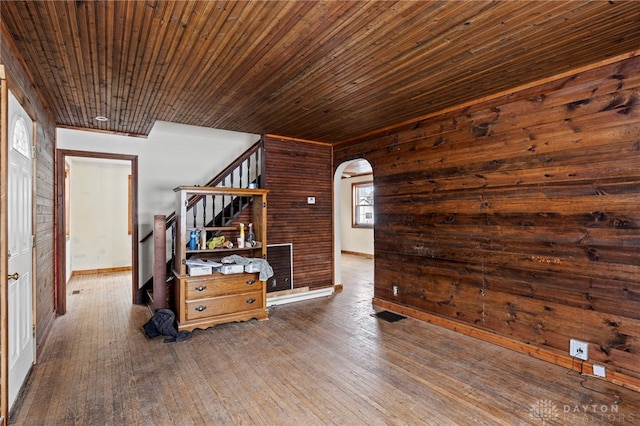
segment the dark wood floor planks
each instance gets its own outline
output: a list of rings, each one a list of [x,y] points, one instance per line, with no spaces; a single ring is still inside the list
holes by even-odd
[[[371,300],[373,293],[372,260],[344,255],[344,290],[331,297],[273,307],[268,321],[227,324],[195,332],[187,342],[164,344],[162,337],[150,340],[143,336],[141,326],[150,317],[146,307],[130,305],[130,273],[74,277],[68,288],[81,293],[68,296],[68,315],[58,318],[37,365],[34,369],[9,424],[85,425],[106,424],[149,425],[321,425],[325,424],[348,425],[533,425],[546,423],[559,425],[632,424],[640,422],[640,395],[590,377],[581,377],[551,364],[411,318],[391,324],[372,316]],[[614,405],[615,395],[621,396],[623,403]],[[547,411],[533,411],[542,405]]]

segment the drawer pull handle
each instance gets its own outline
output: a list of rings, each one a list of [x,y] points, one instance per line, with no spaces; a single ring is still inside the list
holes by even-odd
[[[255,298],[251,298],[247,300],[246,303],[251,304],[255,303],[256,299]]]
[[[251,285],[255,283],[255,280],[251,279],[247,281],[246,280],[246,284]]]
[[[206,308],[206,306],[203,306],[201,305],[195,308],[195,310],[199,312],[201,312],[205,310]]]
[[[202,291],[206,289],[208,287],[201,285],[197,287],[196,286],[195,290],[200,291]]]

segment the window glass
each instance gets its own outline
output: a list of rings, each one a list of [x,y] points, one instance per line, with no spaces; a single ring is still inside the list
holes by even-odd
[[[353,210],[353,227],[373,227],[374,221],[374,191],[373,182],[363,182],[363,183],[352,184]]]
[[[14,124],[12,141],[14,149],[19,152],[27,158],[31,158],[30,152],[29,139],[29,135],[26,126],[25,121],[22,117],[18,117]]]

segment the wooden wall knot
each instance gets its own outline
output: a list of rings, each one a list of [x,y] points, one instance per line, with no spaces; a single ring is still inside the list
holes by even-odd
[[[451,296],[447,299],[445,299],[437,303],[440,305],[449,306],[455,306],[454,299],[453,301],[453,296]]]
[[[589,99],[584,99],[582,100],[575,101],[568,104],[567,105],[567,109],[570,113],[571,112],[575,110],[579,107],[583,105],[587,105],[592,101]]]
[[[605,319],[605,324],[608,326],[616,328],[619,327],[619,323],[614,320],[609,319]]]
[[[546,95],[542,94],[539,94],[528,99],[530,102],[541,103],[545,101],[546,99]]]
[[[455,216],[453,215],[449,215],[441,221],[441,223],[446,224],[452,224],[456,222]]]
[[[439,135],[438,135],[433,145],[433,147],[437,147],[441,145],[446,144],[449,142],[448,140],[443,138]]]
[[[615,110],[620,114],[628,114],[633,108],[637,102],[637,98],[635,94],[626,95],[620,94],[614,94],[609,104],[604,107],[600,112]]]
[[[619,229],[626,228],[628,227],[628,223],[626,221],[617,218],[612,220],[611,224],[614,228]]]
[[[492,135],[492,131],[490,129],[490,125],[493,123],[485,122],[480,124],[473,126],[472,131],[474,136],[477,137],[491,136]]]
[[[629,335],[621,333],[616,331],[614,339],[610,342],[608,346],[614,349],[626,352],[630,352],[631,346],[629,342]]]

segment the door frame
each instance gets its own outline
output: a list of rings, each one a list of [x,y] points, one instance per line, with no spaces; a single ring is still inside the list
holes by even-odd
[[[66,311],[66,293],[67,289],[66,270],[66,243],[65,220],[66,215],[65,196],[65,165],[66,157],[79,157],[129,161],[131,165],[131,215],[130,219],[132,226],[131,240],[132,248],[132,304],[140,303],[138,283],[139,273],[138,240],[138,156],[131,155],[86,151],[57,149],[55,165],[55,186],[56,195],[55,199],[56,223],[56,247],[55,251],[56,265],[56,299],[55,304],[57,315],[64,315]]]
[[[0,424],[5,425],[8,412],[8,401],[9,397],[8,386],[8,374],[9,370],[8,361],[8,304],[7,300],[8,294],[8,245],[7,238],[0,238],[0,272],[0,388]],[[0,64],[0,181],[0,234],[4,236],[8,234],[7,209],[8,159],[8,91],[4,65]]]

